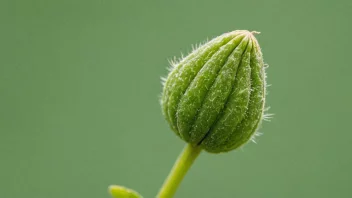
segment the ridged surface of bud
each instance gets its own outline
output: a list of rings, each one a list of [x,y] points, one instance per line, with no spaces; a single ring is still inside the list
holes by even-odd
[[[251,32],[244,30],[239,30],[227,33],[215,38],[199,47],[179,62],[174,65],[165,81],[161,101],[163,113],[171,128],[181,139],[193,145],[199,145],[205,150],[212,153],[227,152],[239,147],[251,139],[256,131],[263,117],[265,98],[265,76],[264,65],[261,50],[257,41]]]

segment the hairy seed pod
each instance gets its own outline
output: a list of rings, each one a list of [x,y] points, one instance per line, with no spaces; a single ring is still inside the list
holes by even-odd
[[[207,151],[212,153],[227,152],[237,148],[247,142],[255,133],[263,117],[265,98],[265,76],[264,65],[261,50],[256,39],[251,32],[244,30],[237,30],[217,37],[201,46],[173,66],[173,67],[164,83],[163,92],[161,102],[163,113],[171,128],[181,139],[193,145],[198,145]]]

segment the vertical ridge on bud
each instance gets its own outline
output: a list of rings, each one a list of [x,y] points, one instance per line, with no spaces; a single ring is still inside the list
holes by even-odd
[[[216,77],[217,77],[220,70],[224,65],[228,59],[229,56],[241,42],[243,39],[244,35],[239,35],[220,48],[205,64],[190,84],[186,91],[181,98],[177,108],[176,116],[177,118],[177,124],[178,130],[184,140],[189,141],[189,132],[202,104],[208,91],[212,86]]]
[[[195,76],[203,66],[206,61],[223,45],[229,41],[232,37],[231,34],[223,37],[219,37],[213,40],[199,48],[184,59],[186,61],[181,61],[176,67],[170,74],[166,80],[163,92],[162,100],[163,112],[171,127],[175,132],[179,134],[176,123],[176,119],[175,117],[177,102],[184,92],[188,85],[188,84]]]
[[[261,52],[258,43],[254,40],[254,47],[251,53],[251,59],[252,61],[250,65],[252,69],[251,74],[251,83],[252,81],[250,101],[248,106],[248,110],[246,113],[246,119],[243,120],[229,138],[228,138],[226,146],[222,149],[226,152],[234,149],[242,145],[248,141],[253,134],[257,128],[262,119],[263,114],[264,110],[265,100],[265,76],[264,65]]]
[[[227,61],[220,71],[216,76],[216,80],[212,86],[209,90],[199,111],[196,117],[195,122],[192,126],[191,130],[189,133],[192,138],[188,141],[193,144],[199,144],[207,133],[215,121],[221,111],[224,107],[225,103],[227,100],[232,89],[234,80],[236,79],[236,74],[238,66],[241,60],[240,58],[246,49],[248,45],[249,40],[247,36],[245,36],[240,43],[227,58]]]
[[[253,43],[250,41],[246,50],[241,59],[241,62],[239,67],[231,94],[226,102],[225,106],[222,112],[219,116],[217,121],[210,130],[207,135],[203,140],[202,145],[207,151],[212,152],[216,152],[221,149],[220,147],[227,139],[232,130],[244,119],[245,113],[248,108],[251,82],[250,77],[251,72],[250,61],[250,56],[252,48]]]
[[[170,91],[170,86],[173,85],[173,84],[175,80],[175,75],[177,75],[180,70],[184,65],[195,57],[198,53],[203,52],[201,51],[205,49],[199,48],[185,58],[181,60],[178,64],[172,65],[172,69],[169,74],[167,78],[164,83],[164,87],[162,97],[160,103],[161,101],[161,103],[163,114],[168,122],[171,123],[171,121],[168,115],[168,106],[167,104],[169,99]],[[178,136],[180,135],[178,131],[173,125],[170,125],[172,129]]]

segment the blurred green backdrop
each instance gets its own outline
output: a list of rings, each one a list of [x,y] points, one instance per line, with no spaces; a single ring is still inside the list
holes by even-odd
[[[270,110],[275,115],[271,122],[265,122],[260,130],[264,134],[256,145],[251,143],[240,150],[225,154],[217,155],[202,153],[181,185],[176,197],[226,198],[230,197],[253,198],[312,198],[351,197],[352,169],[352,135],[350,126],[352,93],[351,88],[351,37],[352,1],[307,0],[285,1],[274,0],[266,1],[185,1],[62,0],[58,1],[36,0],[0,0],[0,198],[61,198],[65,197],[108,198],[107,185],[120,184],[133,188],[146,197],[154,197],[182,148],[184,143],[173,134],[162,116],[158,101],[161,90],[160,76],[167,75],[168,59],[191,51],[191,45],[236,29],[256,30],[262,32],[257,37],[262,47],[265,60],[270,66],[268,70],[269,94],[267,99]]]

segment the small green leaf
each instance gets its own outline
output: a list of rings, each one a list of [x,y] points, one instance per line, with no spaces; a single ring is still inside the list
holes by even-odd
[[[115,185],[111,185],[110,187],[109,185],[109,191],[111,195],[115,198],[144,198],[141,195],[133,190],[127,188],[122,186]]]

